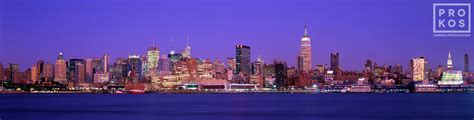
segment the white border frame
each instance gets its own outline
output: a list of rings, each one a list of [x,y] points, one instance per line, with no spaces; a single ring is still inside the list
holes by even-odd
[[[471,20],[472,22],[471,15],[471,4],[469,3],[433,3],[433,33],[470,33],[471,31],[471,25],[472,27]],[[467,32],[466,30],[436,30],[436,7],[438,6],[468,6],[469,15],[468,17],[469,21],[468,24],[469,24]]]

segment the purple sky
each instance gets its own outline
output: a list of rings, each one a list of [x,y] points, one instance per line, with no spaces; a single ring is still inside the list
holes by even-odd
[[[256,60],[259,53],[268,64],[276,57],[287,61],[289,65],[295,66],[296,58],[299,48],[299,41],[303,33],[304,23],[308,24],[309,33],[312,39],[313,64],[329,64],[329,57],[331,52],[340,52],[341,66],[346,70],[361,70],[366,59],[371,59],[380,65],[387,64],[402,64],[406,70],[410,59],[419,56],[426,56],[430,66],[445,65],[448,51],[452,52],[455,69],[462,69],[463,54],[468,53],[471,57],[471,68],[474,68],[474,38],[434,38],[432,31],[432,3],[437,2],[444,2],[453,0],[303,0],[204,0],[197,2],[193,0],[139,0],[135,1],[125,0],[0,0],[0,60],[3,64],[12,63],[19,63],[22,69],[32,66],[38,60],[55,61],[58,52],[63,51],[66,58],[80,58],[99,57],[105,53],[110,54],[112,58],[125,57],[129,54],[143,54],[152,43],[153,34],[156,36],[156,44],[161,48],[161,54],[169,53],[173,45],[176,51],[181,50],[185,45],[186,34],[189,34],[193,57],[225,60],[228,57],[235,57],[235,45],[240,43],[251,45],[252,60]],[[470,0],[456,1],[457,2],[473,2]],[[175,43],[170,41],[174,35]]]

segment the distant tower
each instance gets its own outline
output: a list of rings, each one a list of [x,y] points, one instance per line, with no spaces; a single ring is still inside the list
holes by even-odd
[[[311,42],[309,34],[308,36],[307,26],[305,25],[304,29],[304,33],[303,38],[302,36],[300,43],[301,41],[300,48],[300,53],[298,57],[298,67],[300,70],[301,71],[310,71],[311,69],[311,58],[312,60],[311,53]]]
[[[148,71],[152,70],[156,70],[158,66],[159,56],[159,48],[155,46],[155,42],[153,40],[153,46],[148,48],[147,53],[147,59]]]
[[[239,74],[241,72],[245,75],[250,75],[251,71],[251,65],[250,52],[250,48],[249,46],[241,45],[237,45],[236,48],[236,74]]]
[[[186,46],[182,52],[183,59],[184,58],[191,58],[192,57],[191,54],[191,48],[189,44],[189,38],[187,34],[186,39]]]
[[[426,75],[427,67],[427,60],[423,57],[417,57],[419,58],[415,58],[411,60],[412,69],[413,79],[415,81],[420,81],[425,80],[428,76]]]
[[[62,52],[60,52],[58,57],[55,63],[55,77],[54,81],[61,83],[67,83],[67,68],[66,64],[67,65],[65,60],[64,59]]]
[[[469,72],[470,71],[469,66],[469,58],[468,54],[464,54],[464,70],[465,72]]]
[[[340,67],[339,62],[339,53],[331,53],[330,59],[331,67],[330,65],[331,69],[332,70],[336,73],[338,72]]]
[[[339,57],[339,53],[331,53],[330,58],[330,64],[331,62],[330,69],[332,70],[334,74],[334,78],[335,80],[339,80],[341,75],[340,74],[340,70]]]
[[[450,52],[448,52],[448,57],[447,64],[447,68],[448,70],[452,70],[453,68],[453,64]]]
[[[108,64],[109,66],[110,55],[106,54],[105,53],[102,59],[102,64],[103,70],[102,68],[103,72],[102,70],[103,73],[108,73],[109,69],[109,68]]]

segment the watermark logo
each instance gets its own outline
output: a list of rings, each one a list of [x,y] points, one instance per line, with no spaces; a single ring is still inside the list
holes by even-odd
[[[434,3],[433,6],[433,32],[435,37],[470,37],[471,33],[471,4],[469,3]]]

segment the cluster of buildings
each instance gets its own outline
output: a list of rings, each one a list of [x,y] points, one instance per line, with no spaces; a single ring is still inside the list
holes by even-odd
[[[272,91],[276,92],[285,91],[316,92],[381,92],[385,93],[400,92],[474,92],[473,79],[473,73],[469,71],[469,59],[468,54],[464,54],[464,71],[454,69],[450,53],[449,53],[446,67],[440,65],[435,69],[429,68],[428,59],[424,57],[418,57],[410,60],[409,70],[403,70],[401,65],[380,65],[368,59],[362,71],[344,71],[339,64],[339,53],[330,53],[330,65],[324,64],[312,65],[311,40],[306,25],[300,43],[300,48],[296,67],[288,66],[285,61],[277,59],[271,62],[264,62],[259,55],[256,61],[251,60],[251,47],[246,45],[235,45],[235,57],[227,58],[225,62],[218,59],[203,59],[192,57],[190,44],[187,43],[183,50],[179,52],[173,51],[163,54],[155,44],[148,48],[146,53],[139,55],[130,55],[126,58],[117,58],[112,64],[109,55],[105,54],[99,58],[76,59],[64,59],[63,53],[59,53],[55,62],[39,60],[25,71],[20,71],[19,64],[0,64],[0,79],[1,83],[0,92],[103,92],[120,93],[124,92],[141,93],[146,91],[155,92],[211,91],[218,92],[249,91],[259,92],[264,91]]]

